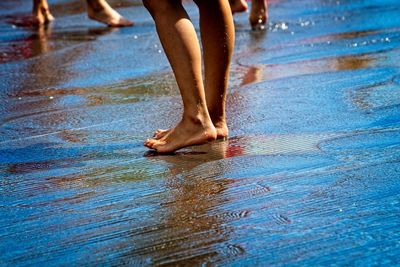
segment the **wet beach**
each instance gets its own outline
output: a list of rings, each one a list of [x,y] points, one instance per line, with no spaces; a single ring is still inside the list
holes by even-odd
[[[143,141],[152,136],[155,129],[170,127],[178,121],[182,110],[179,92],[150,16],[139,0],[108,1],[122,14],[135,22],[135,26],[126,28],[110,28],[88,19],[81,0],[56,0],[48,2],[57,20],[48,26],[37,28],[29,23],[31,0],[7,0],[0,3],[0,266],[126,265],[135,266],[163,265],[228,266],[395,266],[400,264],[400,4],[397,0],[303,0],[270,0],[270,20],[266,31],[251,31],[246,13],[235,14],[236,44],[232,65],[227,107],[230,138],[200,146],[184,148],[173,155],[158,155],[143,146]],[[186,3],[191,18],[198,26],[198,13],[193,3]]]

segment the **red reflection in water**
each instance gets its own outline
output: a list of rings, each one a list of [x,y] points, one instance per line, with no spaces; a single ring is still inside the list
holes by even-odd
[[[29,36],[25,38],[19,40],[13,41],[7,46],[2,46],[0,53],[0,63],[4,63],[18,60],[31,58],[38,55],[47,53],[52,50],[50,45],[48,41],[51,37],[52,33],[51,25],[37,27],[37,31],[35,31]],[[13,24],[18,24],[17,22],[13,22]]]

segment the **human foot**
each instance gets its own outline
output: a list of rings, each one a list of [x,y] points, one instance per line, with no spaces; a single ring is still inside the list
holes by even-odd
[[[34,4],[33,12],[33,23],[37,25],[41,25],[46,24],[54,20],[54,18],[50,12],[48,7],[47,3],[41,3],[43,2],[36,4]]]
[[[229,0],[230,5],[232,13],[243,12],[247,10],[248,8],[248,6],[245,0]]]
[[[217,139],[223,139],[229,136],[229,131],[226,122],[219,122],[217,123],[213,123],[214,127],[216,130],[217,135]],[[157,129],[154,134],[153,137],[155,139],[160,139],[167,135],[172,129]]]
[[[88,8],[87,12],[89,18],[100,22],[106,24],[111,27],[121,27],[132,26],[133,22],[127,19],[122,16],[110,6],[107,2],[103,1],[88,1]]]
[[[265,25],[268,19],[268,13],[267,15],[268,9],[267,4],[267,0],[253,0],[252,2],[250,14],[249,19],[251,26],[253,30],[261,30],[265,29]]]
[[[170,153],[182,148],[189,146],[196,145],[200,145],[216,139],[217,137],[216,129],[214,127],[211,122],[207,122],[195,121],[197,122],[189,121],[182,121],[174,128],[169,130],[165,130],[163,136],[158,139],[156,138],[146,140],[144,144],[146,147],[157,150],[157,152],[162,153]]]

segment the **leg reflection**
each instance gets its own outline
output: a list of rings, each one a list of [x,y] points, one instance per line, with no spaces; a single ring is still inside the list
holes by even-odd
[[[232,217],[226,215],[234,213],[225,204],[230,200],[227,191],[235,181],[229,178],[224,177],[226,168],[222,161],[226,158],[235,155],[240,155],[237,145],[231,149],[229,140],[215,142],[194,148],[195,150],[188,152],[181,152],[174,155],[160,155],[155,157],[166,162],[170,171],[166,184],[166,191],[165,198],[161,204],[162,219],[160,229],[162,229],[155,238],[158,242],[157,249],[151,252],[148,256],[152,258],[154,264],[162,264],[166,262],[170,264],[196,264],[212,263],[224,258],[244,253],[243,249],[239,244],[235,244],[231,237],[233,230],[228,224]],[[139,246],[146,246],[149,244],[142,244]],[[169,258],[173,254],[173,259]]]

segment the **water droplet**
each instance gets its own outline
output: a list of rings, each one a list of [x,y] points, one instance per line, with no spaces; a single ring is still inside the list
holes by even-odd
[[[52,96],[50,96],[49,99],[54,99],[54,97]]]
[[[157,48],[159,46],[156,44],[154,44],[154,48]]]
[[[22,98],[23,97],[18,97],[18,100],[21,100]]]
[[[280,29],[285,30],[289,29],[288,28],[288,25],[284,22],[280,22],[282,23],[278,23],[274,25],[273,31],[276,31]]]
[[[136,35],[134,35],[134,39],[138,39],[138,36]]]
[[[309,26],[311,23],[310,21],[303,21],[300,23],[301,27]]]
[[[162,53],[162,50],[158,50],[158,53]]]

